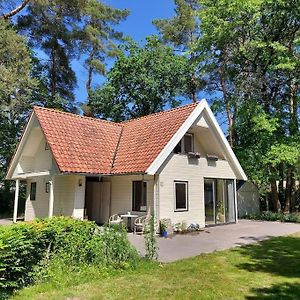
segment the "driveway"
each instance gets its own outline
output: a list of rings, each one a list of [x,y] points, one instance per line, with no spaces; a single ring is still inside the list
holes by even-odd
[[[166,238],[158,237],[157,241],[159,249],[159,255],[158,260],[162,262],[170,262],[191,257],[196,256],[202,253],[209,253],[217,250],[221,250],[253,243],[273,237],[291,234],[296,232],[300,232],[300,224],[273,222],[254,221],[246,220],[240,220],[238,224],[232,224],[206,228],[203,232],[190,234],[176,235],[171,238]],[[129,234],[128,237],[130,241],[138,250],[143,255],[144,253],[144,238],[140,235]]]

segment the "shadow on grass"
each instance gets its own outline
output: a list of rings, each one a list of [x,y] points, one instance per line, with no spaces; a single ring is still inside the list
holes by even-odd
[[[269,273],[290,278],[300,278],[300,238],[290,236],[286,237],[280,237],[267,240],[255,245],[244,246],[236,250],[240,252],[244,256],[249,258],[248,262],[238,264],[237,267],[241,269],[247,270],[251,272],[255,271]]]
[[[277,299],[292,300],[296,300],[300,299],[300,287],[299,283],[282,283],[284,284],[280,284],[274,285],[269,288],[262,288],[254,289],[253,292],[257,295],[253,296],[249,296],[245,299],[252,300],[271,300]]]

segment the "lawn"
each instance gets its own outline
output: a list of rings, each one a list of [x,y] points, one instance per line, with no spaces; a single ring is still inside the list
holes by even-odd
[[[68,278],[67,274],[61,274],[55,282],[42,283],[22,290],[12,299],[56,299],[74,299],[78,300],[89,299],[215,299],[282,299],[286,300],[293,299],[300,299],[300,233],[291,236],[275,238],[253,245],[203,255],[169,264],[141,263],[136,270],[126,271],[105,277],[101,277],[91,271],[90,275],[72,279]]]

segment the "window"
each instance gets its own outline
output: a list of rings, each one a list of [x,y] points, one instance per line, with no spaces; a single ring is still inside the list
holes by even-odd
[[[132,196],[132,210],[135,211],[146,211],[147,207],[147,183],[144,181],[133,181],[133,186],[132,191],[133,189]]]
[[[174,149],[174,153],[178,154],[179,153],[185,153],[192,152],[194,151],[193,134],[189,133],[188,132],[176,146]]]
[[[186,134],[184,137],[184,153],[193,152],[193,135],[191,134]]]
[[[31,201],[35,201],[36,199],[36,188],[37,184],[36,182],[32,182],[30,188],[30,199]]]
[[[183,182],[175,181],[175,211],[184,211],[188,210],[188,182]]]

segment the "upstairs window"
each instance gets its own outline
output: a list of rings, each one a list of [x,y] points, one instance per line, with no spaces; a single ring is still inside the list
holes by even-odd
[[[147,183],[144,181],[133,181],[132,191],[133,189],[132,198],[132,210],[134,211],[138,211],[145,212],[147,208]]]
[[[174,153],[179,154],[179,153],[186,154],[189,152],[193,152],[194,150],[194,138],[193,134],[189,133],[188,133],[184,135],[184,136],[179,143],[178,143],[174,149]]]

